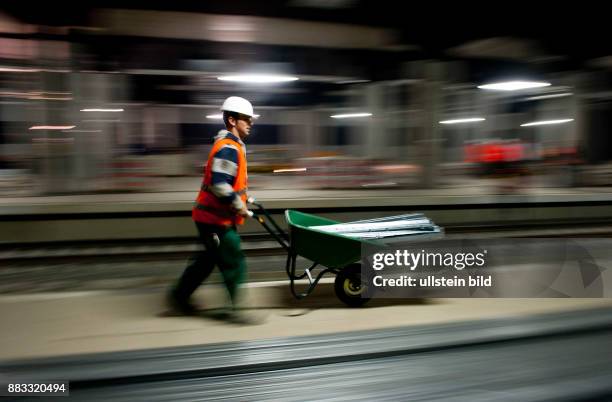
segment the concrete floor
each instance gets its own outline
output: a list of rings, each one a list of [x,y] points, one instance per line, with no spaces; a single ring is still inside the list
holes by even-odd
[[[0,316],[3,326],[0,336],[0,360],[8,360],[89,353],[205,344],[372,329],[539,314],[597,307],[612,307],[612,299],[442,299],[420,300],[373,300],[367,307],[359,309],[344,308],[333,295],[330,284],[322,284],[309,299],[298,301],[293,300],[285,283],[250,284],[247,311],[266,321],[257,326],[240,326],[220,319],[220,309],[225,303],[224,289],[211,285],[201,288],[196,295],[197,301],[206,307],[200,316],[190,317],[173,316],[166,310],[163,288],[142,289],[134,291],[99,291],[58,293],[46,293],[0,296]]]

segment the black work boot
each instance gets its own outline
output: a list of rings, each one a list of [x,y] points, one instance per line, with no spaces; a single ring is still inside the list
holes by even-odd
[[[197,313],[199,309],[196,305],[192,304],[189,300],[184,300],[178,296],[176,290],[173,288],[168,291],[167,296],[167,303],[169,308],[174,312],[179,313],[183,315],[193,315]]]

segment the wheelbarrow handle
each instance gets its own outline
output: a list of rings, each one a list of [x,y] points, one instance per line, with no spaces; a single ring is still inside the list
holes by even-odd
[[[247,199],[247,203],[254,205],[259,209],[256,213],[256,211],[248,210],[248,215],[253,218],[257,220],[277,241],[287,252],[290,248],[288,237],[286,233],[280,227],[269,214],[261,204],[255,202],[255,200],[252,196]],[[272,225],[274,229],[266,222],[266,218]]]
[[[248,197],[247,199],[247,203],[250,204],[257,206],[259,208],[263,208],[263,206],[261,204],[257,203],[255,198],[253,197]]]

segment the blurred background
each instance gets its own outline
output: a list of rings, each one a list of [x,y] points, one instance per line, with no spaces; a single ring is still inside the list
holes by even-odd
[[[612,233],[612,50],[608,37],[609,15],[603,5],[547,3],[404,2],[350,0],[176,1],[95,0],[75,2],[1,1],[0,9],[0,382],[70,379],[72,400],[176,401],[181,400],[442,400],[587,401],[612,400],[612,319],[610,238]],[[288,291],[285,250],[253,219],[241,227],[242,247],[249,263],[248,300],[243,311],[267,315],[267,322],[257,327],[238,326],[221,318],[228,301],[218,272],[193,296],[204,308],[200,317],[180,317],[167,312],[166,291],[200,247],[190,213],[214,136],[223,128],[220,105],[230,95],[249,99],[258,115],[247,143],[250,191],[284,227],[285,210],[293,209],[342,222],[421,212],[443,229],[448,240],[527,238],[532,253],[509,261],[503,268],[520,288],[523,273],[558,265],[567,249],[551,256],[540,252],[547,243],[533,238],[598,238],[598,254],[567,262],[570,274],[549,286],[555,290],[532,299],[378,299],[361,309],[346,309],[333,292],[351,288],[326,276],[308,299],[296,301]],[[582,286],[581,298],[570,298],[558,284],[564,281]],[[298,259],[298,272],[312,263]]]
[[[393,2],[291,0],[256,3],[242,2],[131,2],[95,1],[68,5],[7,2],[0,10],[0,195],[25,196],[103,192],[190,191],[197,189],[212,138],[222,126],[219,107],[225,97],[236,94],[250,100],[260,115],[248,144],[252,188],[437,188],[481,186],[490,192],[512,192],[531,187],[605,186],[612,184],[608,163],[612,156],[607,133],[610,126],[610,50],[598,31],[605,23],[597,13],[588,14],[588,24],[578,30],[568,29],[568,23],[582,18],[580,10],[551,9],[526,11],[520,7],[504,11],[503,21],[494,11],[472,6],[416,4],[397,13]],[[442,24],[442,15],[452,17]]]

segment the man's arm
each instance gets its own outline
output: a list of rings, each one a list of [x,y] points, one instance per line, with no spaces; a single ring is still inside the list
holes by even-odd
[[[213,194],[219,199],[221,203],[230,204],[232,209],[237,213],[241,215],[246,215],[246,206],[237,193],[232,189],[235,182],[238,169],[238,149],[231,145],[226,145],[217,151],[213,157],[212,166],[212,181],[210,189]]]

